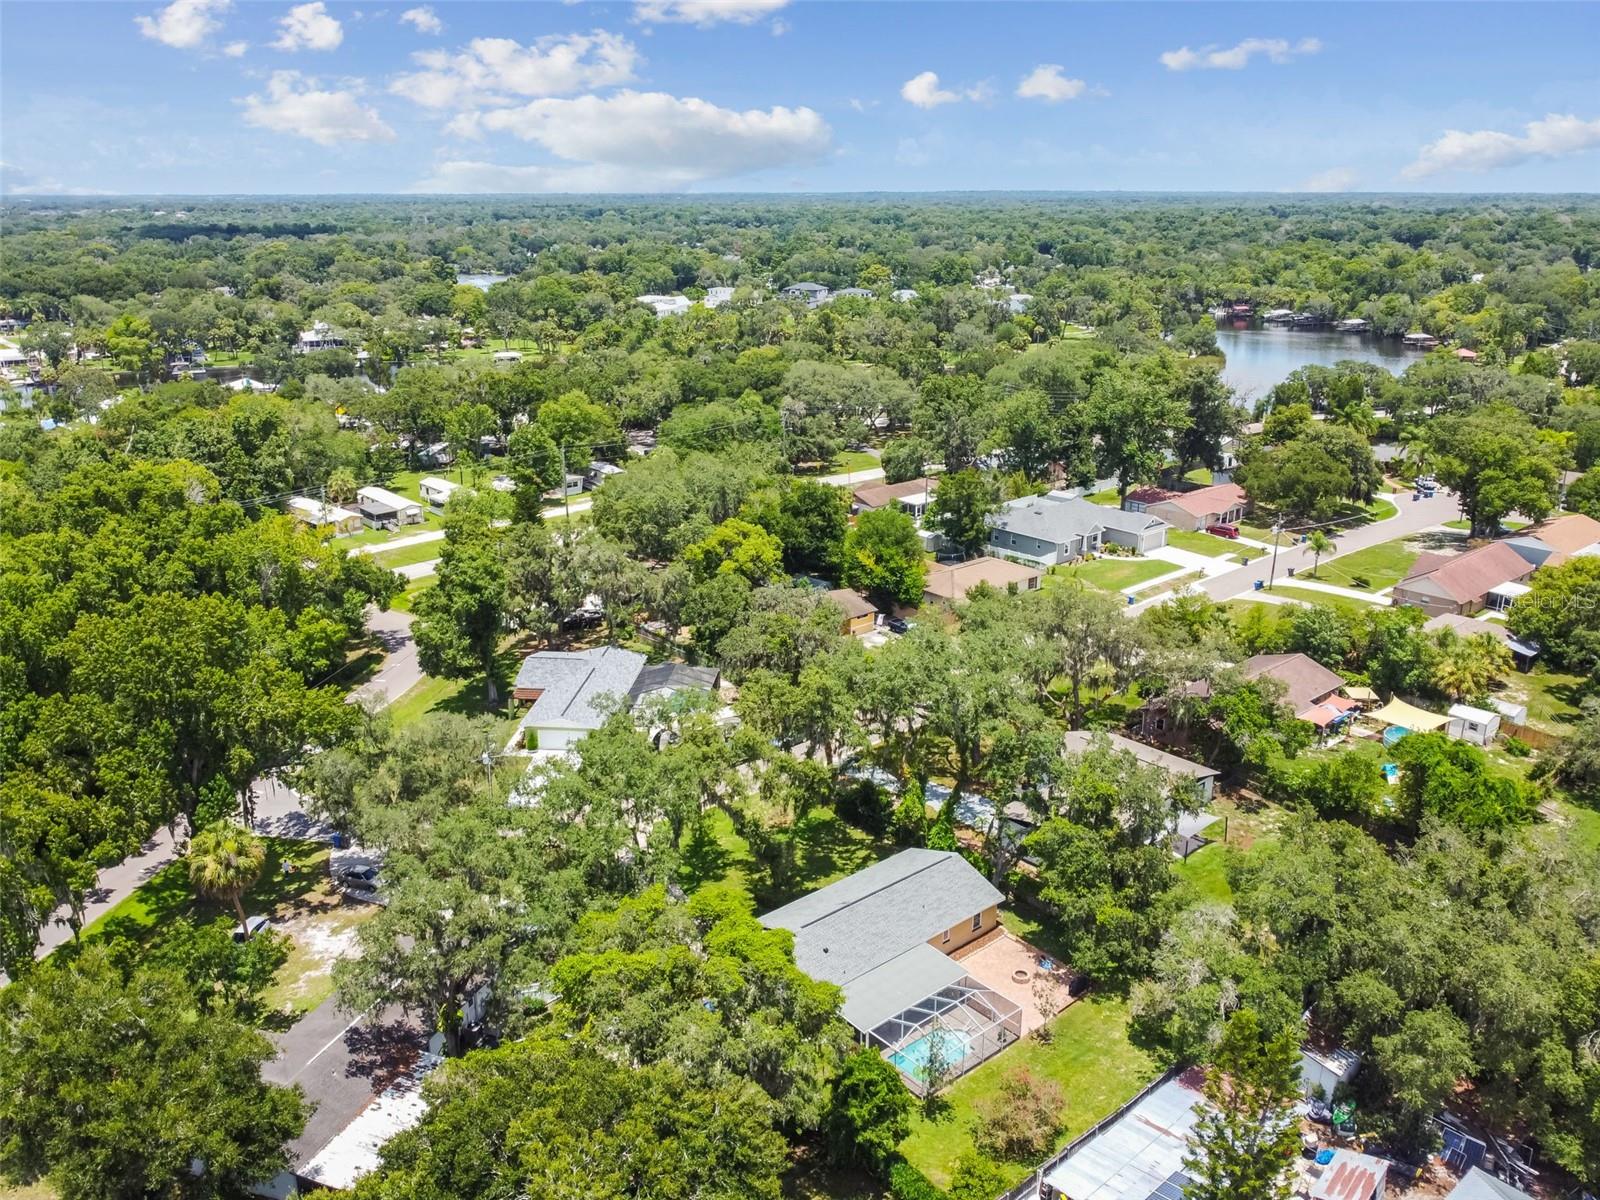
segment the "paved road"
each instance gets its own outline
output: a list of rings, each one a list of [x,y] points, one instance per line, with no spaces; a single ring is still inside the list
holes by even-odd
[[[411,633],[412,616],[408,613],[369,611],[369,627],[387,653],[382,670],[350,696],[351,701],[370,701],[382,708],[395,700],[422,678]],[[178,857],[171,832],[163,826],[133,856],[100,871],[85,910],[85,926],[104,913]],[[254,792],[256,829],[275,836],[314,837],[327,833],[301,811],[298,794],[275,779],[259,781]],[[41,932],[35,957],[41,957],[71,938],[71,930],[65,922],[68,912],[64,907],[56,911]]]
[[[1371,546],[1408,536],[1457,518],[1459,514],[1456,496],[1442,491],[1434,499],[1413,501],[1408,492],[1396,500],[1400,512],[1395,517],[1338,534],[1334,558]],[[1272,561],[1271,554],[1227,573],[1203,580],[1199,586],[1215,600],[1224,600],[1250,592],[1256,579],[1268,580]],[[1289,569],[1304,570],[1313,566],[1314,556],[1298,543],[1284,545],[1278,552],[1275,578],[1281,582],[1285,580]]]

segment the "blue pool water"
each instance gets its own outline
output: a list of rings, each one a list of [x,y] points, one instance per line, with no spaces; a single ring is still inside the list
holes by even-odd
[[[953,1064],[965,1057],[970,1045],[970,1040],[966,1034],[951,1030],[933,1030],[906,1045],[889,1056],[890,1061],[904,1074],[915,1080],[926,1082],[928,1063],[936,1042],[946,1063]]]

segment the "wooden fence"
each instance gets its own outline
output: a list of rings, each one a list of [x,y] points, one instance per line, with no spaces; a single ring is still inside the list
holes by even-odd
[[[1500,732],[1503,737],[1514,737],[1536,750],[1548,750],[1558,745],[1563,739],[1558,736],[1534,727],[1514,723],[1503,719],[1500,725]]]

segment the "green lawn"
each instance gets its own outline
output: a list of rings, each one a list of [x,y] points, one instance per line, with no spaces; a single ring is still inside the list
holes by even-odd
[[[1579,717],[1581,701],[1589,694],[1591,683],[1587,676],[1563,673],[1540,666],[1526,673],[1514,672],[1504,678],[1504,688],[1498,694],[1501,698],[1528,705],[1528,723],[1537,728],[1559,735],[1568,733],[1573,722]]]
[[[1133,593],[1135,598],[1141,601],[1148,600],[1160,595],[1185,589],[1203,580],[1205,576],[1203,571],[1192,571]]]
[[[1211,557],[1220,557],[1230,554],[1236,555],[1243,561],[1249,561],[1267,552],[1243,545],[1236,541],[1201,532],[1173,529],[1168,532],[1167,545]]]
[[[1379,590],[1393,586],[1405,575],[1419,555],[1419,550],[1402,539],[1371,546],[1343,555],[1337,555],[1337,540],[1335,544],[1335,558],[1323,558],[1315,573],[1306,573],[1302,576],[1338,586]]]
[[[336,544],[348,547],[364,545],[377,545],[423,532],[442,529],[443,523],[442,518],[424,509],[424,519],[421,523],[403,526],[396,530],[374,530],[364,529],[360,532],[336,539]]]
[[[510,738],[522,715],[510,706],[510,688],[521,660],[521,654],[508,650],[502,652],[497,663],[497,684],[502,703],[500,711],[489,710],[482,676],[464,680],[426,676],[396,700],[387,710],[396,726],[403,727],[414,723],[430,713],[451,712],[474,718],[487,718],[491,721],[490,734],[497,748],[503,746]]]
[[[1226,873],[1227,847],[1220,844],[1212,844],[1192,853],[1189,858],[1175,864],[1174,870],[1178,877],[1193,888],[1197,898],[1202,901],[1231,902],[1233,894]]]
[[[1059,586],[1064,580],[1077,579],[1090,586],[1109,592],[1117,592],[1179,569],[1171,563],[1145,558],[1106,556],[1075,565],[1052,568],[1045,579],[1044,586]]]
[[[377,563],[392,569],[404,566],[439,559],[446,544],[442,539],[411,545],[388,551],[375,551],[370,555]]]
[[[1382,601],[1369,602],[1351,597],[1333,594],[1312,589],[1295,587],[1291,585],[1277,584],[1271,590],[1272,594],[1312,604],[1335,609],[1351,615],[1360,615],[1382,605]]]
[[[1113,507],[1120,507],[1121,496],[1119,490],[1115,487],[1087,495],[1083,498],[1095,504]]]
[[[875,470],[881,466],[880,458],[865,451],[851,450],[843,450],[827,466],[817,473],[828,475]]]
[[[423,592],[431,588],[437,584],[437,575],[432,575],[410,581],[402,592],[391,601],[391,608],[399,611],[413,612],[416,599]]]
[[[876,839],[839,818],[830,808],[814,808],[799,822],[796,878],[788,886],[777,889],[768,887],[745,839],[736,832],[730,815],[719,808],[708,813],[701,835],[685,844],[678,880],[689,892],[708,885],[728,887],[748,897],[755,911],[762,912],[849,875],[897,851],[899,847],[885,840]]]
[[[972,1148],[972,1127],[976,1105],[994,1097],[1004,1076],[1021,1066],[1060,1085],[1065,1095],[1064,1128],[1056,1145],[1063,1145],[1118,1108],[1161,1072],[1155,1061],[1127,1039],[1128,1005],[1122,998],[1087,995],[1071,1006],[1054,1021],[1054,1035],[1049,1045],[1030,1037],[1004,1050],[948,1087],[938,1113],[931,1117],[918,1110],[910,1134],[901,1146],[902,1155],[940,1187],[948,1187],[959,1155]],[[1021,1180],[1036,1164],[1006,1164],[1014,1180]]]

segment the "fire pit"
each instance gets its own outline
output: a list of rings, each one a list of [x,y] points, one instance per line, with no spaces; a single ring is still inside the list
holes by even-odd
[[[1025,983],[1029,981],[1031,974],[1027,969],[1019,968],[1012,971],[1012,978],[1015,983]]]

